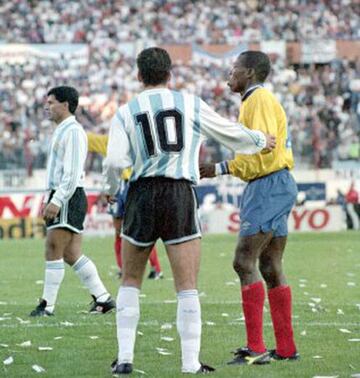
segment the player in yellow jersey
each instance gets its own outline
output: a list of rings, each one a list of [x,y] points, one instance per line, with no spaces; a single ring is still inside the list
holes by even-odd
[[[110,214],[112,215],[115,232],[115,237],[114,248],[117,264],[120,270],[119,274],[121,277],[122,263],[121,250],[122,240],[120,234],[121,233],[122,221],[124,217],[125,204],[128,188],[128,181],[131,175],[131,169],[127,168],[122,173],[120,183],[120,188],[116,196],[116,203],[110,206]],[[88,151],[98,153],[103,156],[105,156],[107,151],[108,135],[105,135],[88,132],[87,134],[88,140]],[[154,247],[150,255],[149,259],[151,267],[151,270],[148,276],[149,279],[158,279],[163,277],[159,260],[157,254],[156,247]]]
[[[240,208],[240,233],[233,265],[241,281],[242,302],[247,336],[247,346],[236,350],[233,360],[228,364],[262,364],[269,363],[271,359],[282,360],[295,360],[299,358],[294,341],[291,319],[291,291],[286,282],[282,267],[282,259],[287,239],[287,219],[297,197],[297,186],[289,171],[293,168],[294,164],[285,111],[274,95],[262,86],[270,71],[270,61],[266,54],[256,51],[246,51],[238,56],[230,75],[229,86],[233,92],[240,93],[242,98],[239,121],[250,129],[259,130],[274,135],[277,141],[275,149],[252,155],[236,155],[234,160],[226,161],[216,164],[205,164],[200,167],[201,177],[213,177],[217,175],[230,174],[248,182],[241,199]],[[266,283],[277,348],[267,352],[263,339],[263,311],[265,292],[261,277],[262,276]],[[260,276],[257,266],[259,262]]]

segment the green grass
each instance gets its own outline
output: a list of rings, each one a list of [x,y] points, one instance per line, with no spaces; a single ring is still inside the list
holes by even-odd
[[[229,360],[231,350],[244,344],[245,339],[239,299],[239,283],[231,267],[234,246],[236,242],[236,236],[206,236],[203,240],[203,253],[199,285],[201,296],[203,325],[202,360],[217,367],[216,377],[264,377],[269,378],[329,376],[349,377],[360,372],[360,342],[351,342],[347,339],[360,339],[360,234],[355,232],[324,234],[294,234],[290,236],[285,259],[287,278],[293,289],[294,312],[294,331],[301,358],[299,362],[273,362],[270,366],[229,367],[224,363]],[[35,364],[42,366],[46,371],[43,375],[50,377],[111,377],[109,366],[117,352],[115,320],[114,313],[100,316],[85,314],[90,298],[86,290],[82,288],[75,274],[68,267],[59,295],[55,318],[29,319],[28,314],[33,308],[42,292],[42,285],[35,282],[43,279],[43,240],[23,240],[19,241],[0,241],[0,343],[9,347],[0,346],[0,377],[30,377],[39,375],[30,368]],[[176,304],[170,270],[165,254],[160,246],[160,257],[166,278],[159,281],[144,280],[141,301],[141,317],[138,330],[144,334],[137,339],[134,367],[145,372],[150,377],[180,377],[180,365],[179,342],[175,325]],[[115,297],[119,283],[115,275],[116,270],[112,249],[112,238],[89,238],[84,241],[84,252],[94,260],[108,289]],[[266,311],[264,330],[268,348],[274,347],[270,316]],[[156,347],[167,348],[173,355],[167,356],[158,354]],[[1,362],[11,355],[15,362],[7,367]],[[28,340],[33,344],[27,348],[16,345]],[[53,351],[38,351],[39,346],[51,346]],[[172,329],[161,330],[163,323],[172,323]],[[161,340],[162,335],[173,337],[174,341],[168,342]],[[316,304],[312,298],[321,298],[321,302]],[[347,329],[352,333],[343,333],[338,329]],[[66,321],[74,324],[70,326],[61,325]],[[137,372],[132,376],[143,376]],[[95,340],[89,336],[99,336]],[[21,319],[30,322],[22,323]]]

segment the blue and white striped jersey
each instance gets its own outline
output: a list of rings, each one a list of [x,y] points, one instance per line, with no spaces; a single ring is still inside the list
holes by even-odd
[[[104,171],[107,183],[106,190],[111,194],[115,193],[118,174],[118,169],[133,167],[130,181],[135,181],[141,177],[150,177],[163,176],[176,179],[186,179],[196,184],[199,179],[199,150],[204,137],[211,137],[234,151],[246,154],[252,154],[260,151],[266,146],[266,140],[264,134],[258,131],[250,130],[237,123],[225,119],[212,110],[206,103],[196,96],[163,88],[146,89],[129,102],[119,108],[112,120],[109,135],[107,154],[104,164]]]
[[[87,151],[87,137],[81,125],[76,121],[75,116],[70,116],[60,123],[56,128],[53,135],[49,151],[47,166],[47,190],[56,190],[50,202],[60,207],[70,199],[77,187],[82,187],[84,183],[84,168]]]

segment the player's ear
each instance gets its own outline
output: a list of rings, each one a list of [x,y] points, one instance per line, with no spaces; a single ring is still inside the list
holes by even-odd
[[[250,78],[254,77],[256,75],[255,70],[254,68],[247,68],[247,77]]]

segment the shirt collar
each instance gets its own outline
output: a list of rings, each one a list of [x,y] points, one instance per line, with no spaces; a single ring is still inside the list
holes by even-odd
[[[246,90],[246,91],[242,97],[242,101],[246,100],[257,88],[265,87],[264,86],[263,84],[256,84],[251,86]]]
[[[69,122],[75,121],[75,117],[76,116],[72,115],[70,116],[65,119],[59,124],[58,124],[57,128],[61,128],[65,125],[71,123]]]

